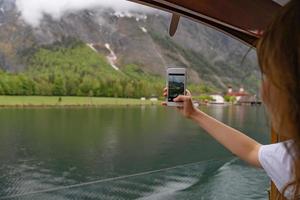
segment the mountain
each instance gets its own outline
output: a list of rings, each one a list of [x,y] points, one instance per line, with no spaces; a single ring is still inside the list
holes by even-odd
[[[4,70],[17,73],[27,70],[29,61],[38,49],[64,40],[68,38],[74,38],[81,41],[94,51],[106,57],[107,61],[113,69],[122,71],[129,65],[135,65],[144,73],[164,77],[166,68],[170,66],[188,67],[189,81],[196,84],[205,84],[222,92],[230,85],[237,88],[243,85],[245,89],[253,93],[257,91],[260,76],[255,52],[251,51],[244,60],[249,48],[241,43],[219,32],[198,23],[182,18],[177,32],[174,38],[169,37],[168,28],[170,21],[170,15],[159,11],[151,13],[129,12],[117,12],[112,9],[104,9],[86,10],[66,13],[60,20],[54,20],[50,15],[45,15],[39,27],[33,27],[25,23],[15,5],[15,0],[0,0],[0,67]]]

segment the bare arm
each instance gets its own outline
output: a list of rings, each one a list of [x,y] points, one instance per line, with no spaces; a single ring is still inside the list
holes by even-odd
[[[228,126],[221,122],[198,110],[194,110],[196,111],[189,117],[197,123],[205,130],[214,138],[223,145],[234,154],[250,164],[257,167],[261,167],[258,157],[259,148],[262,146],[260,144],[246,135],[239,131]]]
[[[238,157],[252,165],[257,167],[261,167],[258,157],[259,151],[261,144],[260,144],[246,135],[239,131],[226,125],[201,111],[195,108],[193,105],[190,93],[186,96],[180,96],[173,100],[175,101],[183,103],[183,107],[178,107],[178,109],[184,116],[193,120],[198,124],[205,130],[215,139],[224,146],[230,151]],[[165,89],[164,94],[166,97],[167,93],[167,89]]]

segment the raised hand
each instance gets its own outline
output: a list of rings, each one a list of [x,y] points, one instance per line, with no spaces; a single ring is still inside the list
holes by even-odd
[[[192,100],[192,96],[190,92],[190,91],[187,90],[186,93],[186,95],[181,95],[175,98],[174,101],[174,102],[178,102],[182,103],[182,106],[177,108],[185,117],[190,118],[199,111],[198,109],[194,107]],[[166,87],[163,92],[163,94],[166,98],[168,91],[168,90]],[[162,105],[166,106],[167,104],[165,101]]]

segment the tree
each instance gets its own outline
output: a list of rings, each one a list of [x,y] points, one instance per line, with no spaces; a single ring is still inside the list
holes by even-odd
[[[235,96],[230,96],[226,95],[225,97],[224,95],[224,100],[227,102],[231,103],[235,103],[237,100]]]
[[[123,88],[120,81],[118,80],[117,79],[114,83],[113,87],[114,93],[114,97],[123,97]]]
[[[66,90],[65,83],[61,75],[59,75],[55,77],[53,87],[53,92],[52,90],[53,95],[58,96],[65,96],[66,94]]]
[[[82,80],[81,84],[79,86],[80,91],[80,95],[89,96],[89,95],[92,90],[93,95],[95,95],[95,92],[96,94],[99,87],[100,84],[99,84],[98,80],[94,78],[91,76],[85,76]]]
[[[134,89],[135,91],[133,84],[130,82],[129,81],[126,85],[124,93],[125,95],[125,97],[129,98],[130,97],[134,97]]]
[[[35,93],[35,82],[29,77],[23,74],[20,74],[19,76],[18,74],[16,78],[18,79],[17,83],[18,81],[18,86],[19,92],[18,90],[18,95],[34,95]]]
[[[66,78],[66,94],[72,96],[73,96],[77,95],[78,91],[78,87],[80,83],[80,77],[74,73],[72,73],[70,72]]]
[[[1,83],[0,85],[0,95],[5,95],[4,90],[2,87]]]

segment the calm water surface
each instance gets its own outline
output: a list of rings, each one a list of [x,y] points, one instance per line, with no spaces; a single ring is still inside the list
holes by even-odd
[[[0,109],[0,199],[49,199],[53,200],[80,199],[223,199],[267,199],[268,178],[263,171],[248,166],[226,150],[196,125],[182,117],[173,109],[158,107],[109,107],[111,108],[71,109]],[[267,143],[269,137],[265,115],[262,107],[249,107],[245,106],[221,107],[204,107],[203,110],[220,120],[244,132],[263,143]]]

